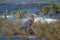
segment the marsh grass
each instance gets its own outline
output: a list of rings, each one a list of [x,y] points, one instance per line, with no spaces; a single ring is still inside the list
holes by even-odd
[[[38,39],[39,38],[45,38],[49,40],[60,40],[60,21],[56,21],[56,22],[48,24],[49,23],[42,24],[44,23],[41,24],[40,22],[36,22],[32,24],[31,29],[33,29],[34,32]],[[3,36],[17,36],[15,35],[20,36],[25,36],[23,35],[29,36],[30,35],[29,31],[25,32],[23,28],[23,30],[19,30],[19,28],[22,24],[23,23],[19,22],[16,24],[12,23],[14,22],[9,22],[8,20],[5,22],[0,20],[0,26],[3,26],[0,28],[4,28],[3,31]],[[2,23],[2,24],[1,25],[1,23]]]
[[[38,22],[37,22],[32,25],[32,27],[35,32],[35,33],[38,38],[43,38],[43,37],[48,39],[51,40],[56,40],[60,39],[60,31],[59,33],[60,29],[60,21],[56,21],[55,23],[49,23],[51,24],[44,23],[46,24],[42,24]]]

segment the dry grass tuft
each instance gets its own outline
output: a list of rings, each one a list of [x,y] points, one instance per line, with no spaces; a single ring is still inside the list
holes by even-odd
[[[49,40],[60,40],[60,21],[57,21],[54,23],[47,24],[49,23],[42,24],[39,22],[32,23],[34,24],[31,26],[31,27],[35,33],[37,37],[38,38],[42,38],[43,37]],[[22,24],[23,23],[19,22],[15,25],[13,22],[5,21],[7,22],[1,21],[0,20],[0,24],[2,27],[3,29],[4,27],[3,32],[3,36],[13,36],[18,35],[19,36],[24,35],[22,36],[27,35],[27,36],[30,35],[29,31],[25,32],[24,30],[19,30],[19,28]],[[2,22],[2,26],[1,24]]]
[[[56,40],[60,39],[60,31],[59,33],[60,29],[60,21],[56,21],[55,23],[46,24],[48,23],[44,24],[42,24],[38,22],[35,23],[31,26],[35,33],[38,38],[42,38],[42,37],[46,38],[50,40]]]

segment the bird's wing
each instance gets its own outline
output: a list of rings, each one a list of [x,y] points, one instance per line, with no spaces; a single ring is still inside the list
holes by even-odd
[[[32,23],[32,20],[29,20],[27,21],[21,25],[19,29],[24,29],[30,27]]]

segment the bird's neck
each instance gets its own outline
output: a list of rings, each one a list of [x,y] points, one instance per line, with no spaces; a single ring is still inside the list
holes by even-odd
[[[29,18],[33,21],[31,22],[34,22],[34,18]]]

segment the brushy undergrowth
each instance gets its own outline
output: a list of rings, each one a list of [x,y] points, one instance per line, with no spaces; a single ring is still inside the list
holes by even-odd
[[[34,30],[37,37],[40,38],[44,37],[45,38],[49,40],[60,40],[60,31],[59,33],[60,29],[60,21],[56,21],[55,23],[46,24],[48,23],[44,24],[42,24],[38,22],[34,23],[32,26],[33,30]]]
[[[38,39],[39,38],[45,38],[49,40],[60,40],[60,21],[56,21],[55,23],[49,23],[51,24],[46,23],[44,25],[43,23],[41,24],[40,22],[36,22],[32,24],[31,29],[33,29],[34,32]],[[0,19],[0,26],[3,26],[0,28],[3,28],[2,32],[3,30],[3,36],[15,36],[15,35],[19,36],[24,35],[22,36],[27,35],[27,36],[30,35],[29,31],[25,32],[23,28],[23,30],[19,30],[19,28],[22,24],[23,23],[19,22],[16,24],[12,23],[14,22],[5,21],[1,21]]]

